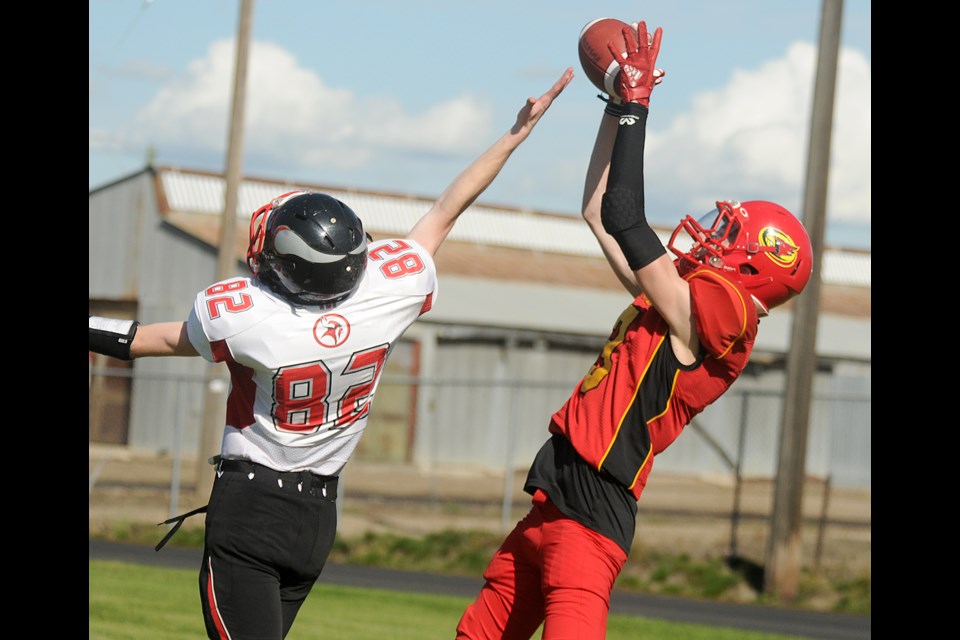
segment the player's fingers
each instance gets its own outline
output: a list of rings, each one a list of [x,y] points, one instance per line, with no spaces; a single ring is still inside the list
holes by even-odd
[[[568,67],[561,76],[554,84],[550,91],[548,92],[555,96],[562,92],[571,81],[574,76],[573,67]]]
[[[638,43],[643,43],[644,46],[649,46],[650,44],[649,34],[648,34],[645,21],[639,21],[637,24],[637,29]]]
[[[651,48],[654,53],[654,60],[657,54],[658,55],[662,38],[663,32],[662,28],[658,27],[655,31],[653,35],[653,39]]]
[[[607,43],[607,47],[609,51],[613,57],[613,59],[620,63],[622,59],[626,57],[624,53],[620,51],[613,41]]]
[[[623,38],[626,46],[625,50],[628,55],[633,52],[637,51],[639,48],[636,32],[628,26],[624,26],[622,29]]]

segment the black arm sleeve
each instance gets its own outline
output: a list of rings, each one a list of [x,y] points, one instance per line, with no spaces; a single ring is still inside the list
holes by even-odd
[[[646,125],[649,111],[647,107],[636,103],[624,103],[622,107],[621,118],[613,148],[607,188],[623,188],[637,192],[642,206],[644,186],[643,178]]]
[[[631,269],[636,270],[642,268],[666,252],[658,237],[649,226],[645,218],[643,166],[646,127],[648,108],[636,103],[625,103],[623,108],[613,149],[607,187],[601,202],[601,221],[605,230],[619,243]]]

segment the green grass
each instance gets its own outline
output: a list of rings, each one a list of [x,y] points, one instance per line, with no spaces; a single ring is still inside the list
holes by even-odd
[[[162,568],[108,561],[90,560],[89,565],[89,639],[96,640],[200,640],[205,639],[195,570]],[[471,600],[467,598],[317,584],[306,601],[287,640],[422,640],[426,638],[453,638],[459,617]],[[689,624],[671,623],[639,617],[611,615],[608,621],[608,640],[775,640],[788,640],[793,637]]]
[[[445,530],[414,538],[385,533],[370,533],[352,537],[338,536],[328,562],[478,577],[502,540],[502,536],[488,532],[460,530]],[[695,560],[685,554],[670,554],[636,545],[618,578],[615,588],[626,591],[773,606],[779,605],[769,594],[758,593],[757,571],[762,569],[748,563],[732,564],[722,557]],[[871,575],[834,575],[826,571],[817,572],[803,571],[798,598],[791,607],[857,615],[870,615]],[[166,530],[144,525],[117,525],[108,537],[116,541],[155,544]],[[203,540],[203,527],[185,527],[169,541],[170,546],[201,547]]]
[[[671,554],[643,548],[637,544],[618,578],[615,588],[625,591],[774,606],[778,606],[770,595],[757,592],[757,567],[744,563],[732,564],[722,557],[693,560],[688,554]],[[502,536],[486,532],[447,530],[412,538],[388,534],[368,533],[357,537],[338,538],[329,561],[344,564],[355,564],[479,577],[502,540]],[[858,615],[870,615],[870,576],[833,576],[823,573],[804,572],[800,598],[791,606]]]

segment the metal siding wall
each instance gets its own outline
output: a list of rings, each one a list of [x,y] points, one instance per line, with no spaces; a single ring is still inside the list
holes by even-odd
[[[150,451],[170,451],[175,443],[176,429],[180,428],[180,436],[182,449],[194,456],[199,446],[205,387],[204,376],[207,369],[214,366],[201,358],[150,358],[136,361],[136,376],[133,390],[129,436],[129,444],[132,448]]]
[[[809,412],[809,419],[807,429],[807,448],[805,462],[805,470],[807,475],[824,479],[830,472],[830,465],[831,433],[834,429],[832,421],[832,406],[829,400],[818,399],[830,391],[829,376],[825,374],[817,374],[814,381],[813,392],[813,400]]]
[[[829,466],[834,484],[845,486],[870,486],[872,469],[871,464],[872,420],[870,390],[871,381],[869,368],[838,371],[832,382],[836,391],[848,394],[856,394],[859,400],[835,404],[831,416],[832,426]]]
[[[741,464],[743,475],[749,477],[774,477],[778,466],[780,439],[783,405],[782,396],[778,395],[764,394],[753,394],[748,399],[746,436],[743,460]]]
[[[222,363],[214,365],[199,357],[177,358],[146,358],[135,361],[135,370],[148,378],[135,385],[132,401],[129,443],[133,447],[151,450],[169,450],[172,442],[174,421],[186,416],[190,420],[183,426],[183,444],[195,452],[199,444],[203,406],[204,377],[211,367],[224,367]],[[144,310],[141,318],[151,318],[146,322],[186,320],[194,294],[183,296],[184,303],[177,305],[156,305]],[[183,383],[190,391],[180,389],[177,383],[165,379],[172,377],[185,378]],[[178,394],[186,394],[190,402],[189,406],[181,408],[179,404],[183,396]]]
[[[198,357],[188,358],[154,358],[135,361],[135,370],[151,377],[136,384],[133,392],[129,440],[130,446],[148,450],[169,451],[174,444],[175,428],[180,423],[182,446],[194,453],[198,449],[205,396],[203,378],[211,367],[224,365],[213,365]],[[138,266],[141,275],[139,320],[144,323],[186,320],[197,292],[212,284],[216,269],[216,253],[213,249],[198,242],[186,239],[177,231],[165,225],[156,213],[143,223],[142,249]],[[173,375],[184,376],[188,379],[180,384],[163,379]],[[187,406],[181,406],[186,398]]]
[[[211,279],[215,266],[215,256],[213,252],[164,228],[157,209],[152,175],[147,172],[89,195],[89,298],[138,299],[138,320],[144,323],[186,319],[195,293]],[[202,410],[202,386],[196,381],[183,383],[186,390],[180,391],[180,383],[164,379],[173,376],[200,376],[210,365],[198,358],[139,359],[134,363],[128,443],[131,448],[147,450],[170,450],[174,443],[174,424]],[[199,420],[185,426],[188,430],[183,436],[182,445],[195,452],[199,436]],[[180,410],[180,403],[185,396],[189,405]]]
[[[520,348],[506,354],[497,344],[441,344],[439,375],[421,381],[421,392],[433,399],[434,411],[418,414],[415,463],[429,467],[471,467],[498,473],[506,469],[523,473],[548,435],[547,422],[551,413],[563,403],[584,370],[585,355],[566,350],[540,351]],[[204,399],[204,368],[212,366],[197,358],[172,358],[137,361],[133,420],[137,427],[131,447],[144,450],[196,452]],[[863,381],[854,379],[852,393],[824,375],[816,392],[808,441],[807,468],[809,475],[823,477],[829,474],[835,486],[870,486],[870,397],[860,393]],[[782,373],[763,375],[734,388],[694,419],[735,463],[737,458],[742,415],[746,410],[742,474],[749,478],[774,478],[779,451]],[[654,473],[670,472],[734,480],[734,470],[691,425],[656,460]],[[431,429],[431,419],[436,413],[438,429]]]
[[[506,209],[475,203],[449,234],[451,239],[551,252],[558,250],[576,255],[601,256],[601,251],[591,235],[585,233],[579,217],[521,211],[514,208]],[[433,199],[429,198],[372,193],[321,185],[293,184],[276,181],[244,180],[239,187],[237,215],[240,219],[249,218],[252,212],[278,194],[297,189],[320,190],[349,203],[369,229],[387,233],[405,234],[433,204]],[[186,170],[167,169],[159,172],[172,209],[204,212],[219,216],[224,206],[224,177]],[[824,282],[849,284],[869,287],[871,283],[871,255],[870,251],[828,249],[824,251],[822,275]],[[672,229],[655,229],[664,246],[668,243]]]
[[[135,300],[138,293],[138,270],[132,267],[139,263],[140,238],[139,231],[143,219],[156,217],[151,178],[147,173],[105,189],[90,193],[88,207],[88,286],[89,298],[120,300]]]
[[[519,420],[516,431],[514,460],[518,467],[527,468],[544,442],[549,438],[548,426],[552,414],[560,408],[595,360],[596,352],[580,352],[563,349],[552,349],[543,352],[529,351],[518,355],[518,363],[516,369],[520,399],[517,411]],[[523,383],[539,383],[531,387],[524,387]]]
[[[724,450],[731,459],[737,461],[742,415],[746,410],[744,450],[740,462],[742,474],[747,477],[773,477],[778,464],[783,405],[782,396],[784,381],[783,371],[766,372],[755,378],[740,380],[727,393],[706,409],[699,418],[705,429],[715,438],[721,441]],[[815,401],[811,408],[810,425],[807,438],[806,468],[811,475],[823,476],[826,472],[827,462],[824,449],[829,446],[829,425],[818,413],[823,413],[824,405]],[[734,470],[708,447],[699,442],[690,442],[688,437],[682,445],[699,451],[699,457],[687,461],[686,467],[668,467],[673,471],[714,474],[733,478]],[[818,386],[821,380],[816,380],[814,394]],[[676,442],[668,452],[680,444]]]
[[[492,385],[464,384],[457,381],[490,379],[499,359],[498,348],[458,344],[441,344],[438,348],[436,379],[444,382],[436,394],[436,426],[432,441],[427,448],[432,454],[431,463],[476,464],[488,464],[498,443],[494,429],[506,417],[502,406],[496,406],[493,401],[495,394]],[[502,455],[496,455],[496,460],[502,464]]]
[[[442,381],[435,395],[436,413],[440,426],[429,443],[419,449],[418,463],[470,466],[498,471],[508,467],[525,470],[548,435],[547,428],[550,415],[561,406],[592,361],[591,354],[555,349],[541,352],[524,346],[511,351],[504,362],[502,347],[495,344],[440,343],[436,380]],[[740,381],[694,420],[735,464],[737,460],[742,414],[746,411],[741,471],[745,477],[772,478],[776,472],[782,416],[783,372],[773,371]],[[829,473],[836,484],[854,486],[869,484],[869,400],[838,402],[825,394],[836,388],[834,376],[819,373],[815,381],[815,400],[811,413],[806,464],[809,475],[824,477]],[[734,468],[690,425],[670,447],[655,458],[655,471],[734,479]],[[862,386],[862,374],[853,379]]]
[[[740,398],[732,396],[732,390],[709,406],[688,425],[671,445],[654,459],[653,472],[663,471],[690,473],[694,470],[700,474],[713,476],[730,474],[729,468],[722,457],[710,446],[694,425],[698,426],[713,441],[731,458],[736,459],[741,416],[742,404]]]
[[[834,484],[842,486],[871,486],[871,441],[872,437],[870,407],[870,401],[866,400],[852,405],[839,406],[833,418],[835,427],[832,433],[829,467]]]
[[[145,239],[140,268],[141,272],[141,299],[143,303],[179,314],[175,316],[167,316],[166,320],[185,319],[197,292],[214,283],[216,272],[216,254],[214,250],[197,242],[187,241],[175,230],[158,222],[152,233]]]
[[[592,360],[593,354],[573,350],[520,347],[505,351],[495,344],[439,343],[434,360],[435,370],[422,372],[427,380],[420,393],[434,400],[429,410],[417,415],[430,426],[418,425],[416,463],[475,465],[501,471],[507,465],[525,469],[547,436],[548,417],[563,403]],[[216,252],[162,225],[157,211],[152,176],[148,172],[89,195],[89,298],[139,299],[139,320],[149,322],[185,319],[196,292],[213,282]],[[199,439],[205,394],[203,377],[212,365],[199,358],[142,359],[135,362],[129,446],[136,449],[168,451],[177,446],[176,427],[180,427],[180,448],[195,455]],[[837,485],[870,486],[870,366],[838,368],[838,373],[828,380],[818,380],[818,388],[862,394],[863,400],[839,403],[818,399],[812,409],[806,468],[813,474],[830,473]],[[696,419],[729,456],[736,458],[743,394],[749,394],[743,472],[746,476],[774,477],[779,445],[783,372],[773,372],[742,381]],[[733,476],[729,467],[690,426],[657,460],[656,470]],[[419,334],[416,325],[408,334],[411,338]]]
[[[501,347],[494,344],[441,344],[437,379],[445,381],[437,394],[436,413],[441,426],[431,447],[426,448],[436,459],[423,462],[463,464],[502,470],[507,463],[521,468],[529,464],[547,437],[550,416],[561,406],[593,360],[592,354],[563,350],[538,350],[525,347],[512,349],[505,357]],[[465,380],[473,383],[453,384]]]

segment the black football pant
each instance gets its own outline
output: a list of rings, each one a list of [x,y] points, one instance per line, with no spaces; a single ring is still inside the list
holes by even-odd
[[[286,637],[301,606],[321,572],[333,545],[337,523],[336,502],[337,478],[321,478],[305,472],[279,472],[250,462],[225,460],[220,463],[206,514],[203,562],[199,575],[200,596],[208,637],[217,640],[279,640]]]

